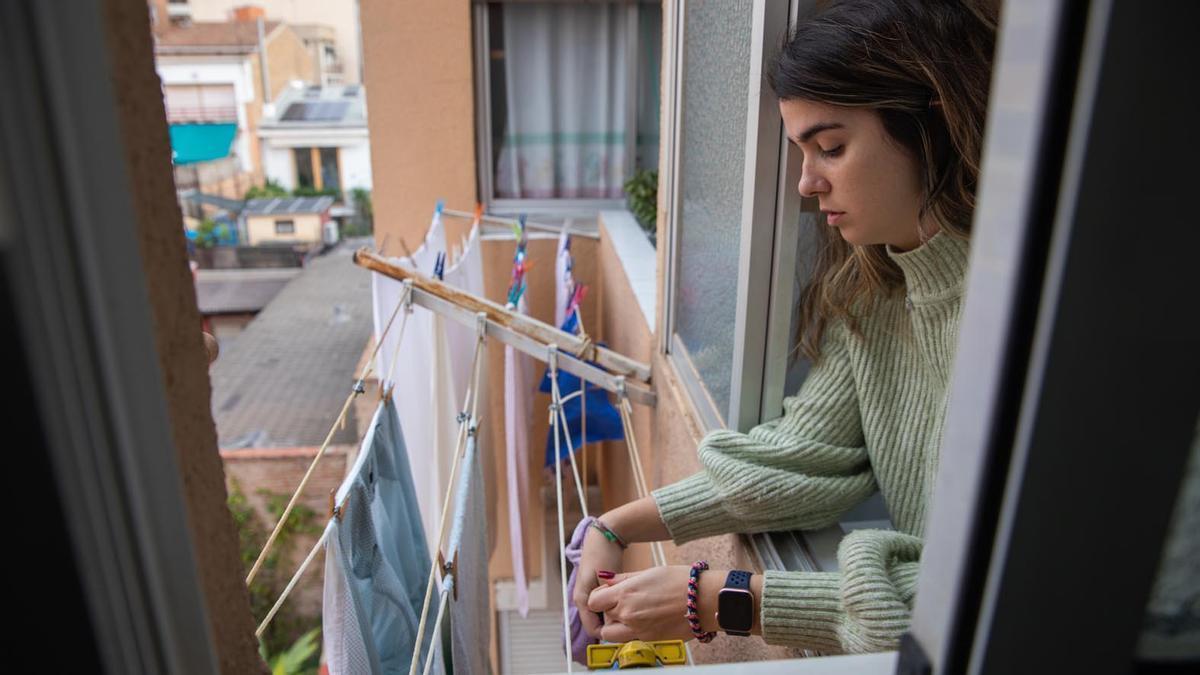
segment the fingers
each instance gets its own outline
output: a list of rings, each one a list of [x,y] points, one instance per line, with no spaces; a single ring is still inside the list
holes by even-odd
[[[608,586],[599,586],[589,594],[587,602],[587,608],[594,612],[604,612],[612,610],[617,603],[618,594],[620,589]]]
[[[600,633],[600,638],[608,642],[622,643],[637,639],[637,637],[629,626],[621,623],[608,623],[603,626]]]
[[[599,615],[586,609],[586,607],[580,607],[579,615],[581,624],[585,631],[592,637],[600,637],[603,624],[601,624]]]

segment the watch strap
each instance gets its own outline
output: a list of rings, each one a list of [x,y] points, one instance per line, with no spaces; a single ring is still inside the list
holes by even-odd
[[[732,570],[728,572],[723,590],[727,589],[739,591],[744,591],[748,602],[751,605],[749,609],[752,616],[754,610],[753,605],[753,597],[750,591],[750,582],[752,573],[744,570]],[[746,631],[729,629],[722,626],[722,630],[729,635],[745,637],[750,635],[749,628],[749,624]]]

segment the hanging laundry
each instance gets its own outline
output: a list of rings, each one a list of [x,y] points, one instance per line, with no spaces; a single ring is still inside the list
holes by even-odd
[[[558,241],[556,257],[556,278],[555,289],[556,293],[555,312],[555,326],[562,326],[567,318],[569,305],[575,292],[575,284],[573,274],[573,255],[571,251],[571,237],[565,225],[560,235]]]
[[[405,441],[396,409],[389,399],[379,405],[361,445],[359,455],[334,499],[341,506],[341,517],[333,520],[326,546],[326,568],[322,622],[324,656],[331,673],[407,673],[414,648],[427,574],[431,560],[419,514]],[[428,634],[421,647],[422,652],[431,647]]]
[[[533,373],[529,358],[511,346],[505,345],[505,413],[506,469],[508,525],[517,607],[522,618],[527,616],[529,607],[528,582],[525,568],[523,535],[528,494],[528,436]],[[527,311],[525,298],[520,298],[516,310],[524,315]]]
[[[609,400],[608,393],[599,386],[589,383],[585,391],[587,415],[587,443],[609,440],[617,440],[625,437],[619,413]],[[583,409],[580,397],[576,396],[562,405],[567,424],[559,440],[559,454],[557,461],[565,460],[568,452],[567,433],[570,438],[570,448],[577,450],[583,447],[582,429]],[[559,368],[557,375],[558,387],[564,398],[580,389],[581,379]],[[554,456],[554,426],[548,430],[545,458],[545,466],[549,467],[557,463]],[[576,311],[571,311],[561,329],[567,333],[577,334]],[[548,369],[539,387],[539,391],[548,393],[553,389]]]
[[[457,416],[467,389],[475,340],[474,329],[439,317],[433,313],[417,308],[408,318],[408,325],[401,337],[394,329],[384,339],[378,354],[376,371],[382,380],[391,372],[391,381],[381,384],[402,383],[396,394],[396,407],[411,447],[425,449],[410,458],[420,512],[429,549],[434,548],[438,522],[457,440]],[[476,295],[484,295],[482,257],[480,250],[479,225],[475,223],[457,260],[442,262],[443,283]],[[408,258],[388,258],[390,263],[428,275],[432,274],[447,251],[447,239],[439,201],[423,244]],[[376,340],[381,335],[402,294],[402,282],[377,273],[372,275],[372,285]],[[487,409],[485,390],[480,393],[482,409]],[[492,475],[490,461],[485,463],[485,475]],[[480,381],[487,382],[486,372]]]
[[[448,541],[446,560],[456,560],[454,583],[457,599],[452,598],[449,607],[452,664],[455,673],[487,673],[490,663],[491,611],[488,573],[489,547],[487,521],[488,503],[483,466],[475,436],[470,436],[467,441],[459,483],[455,496],[454,519]]]
[[[570,650],[573,660],[582,664],[587,665],[587,645],[592,644],[599,644],[599,639],[593,637],[583,628],[578,608],[572,601],[568,610],[568,617],[571,640]],[[568,563],[572,566],[568,576],[567,591],[567,596],[573,598],[579,563],[582,556],[583,542],[588,529],[595,518],[588,515],[582,519],[575,529],[569,542],[564,551]]]

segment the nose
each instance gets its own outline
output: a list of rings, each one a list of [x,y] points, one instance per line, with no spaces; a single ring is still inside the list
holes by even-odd
[[[800,180],[798,186],[798,191],[801,196],[806,198],[810,198],[820,194],[828,192],[830,188],[829,182],[816,171],[814,167],[807,166],[803,166]]]

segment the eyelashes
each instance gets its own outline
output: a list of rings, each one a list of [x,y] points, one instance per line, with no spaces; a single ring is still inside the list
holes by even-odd
[[[836,147],[829,150],[821,150],[820,153],[822,157],[827,158],[833,158],[839,156],[842,152],[844,148],[844,145],[840,145]]]

